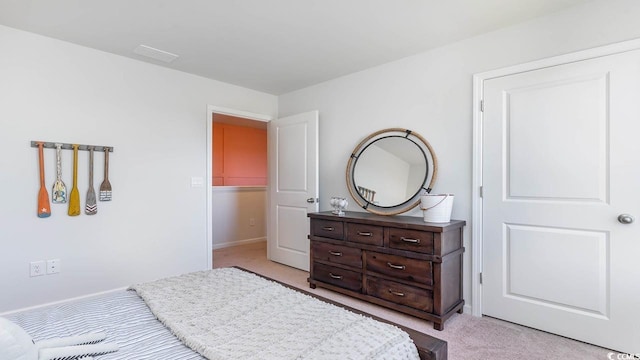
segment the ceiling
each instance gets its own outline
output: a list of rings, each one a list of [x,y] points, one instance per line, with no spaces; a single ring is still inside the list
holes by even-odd
[[[430,49],[561,10],[590,0],[302,0],[12,0],[0,0],[0,24],[40,34],[116,54],[276,95],[282,94],[422,52]],[[136,54],[132,51],[141,44],[179,55],[178,59],[169,64]]]

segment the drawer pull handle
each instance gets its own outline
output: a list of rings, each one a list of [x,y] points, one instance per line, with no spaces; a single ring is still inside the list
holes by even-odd
[[[371,232],[358,232],[358,235],[361,236],[369,236],[369,237],[373,235]]]
[[[408,243],[417,244],[419,244],[420,243],[420,239],[416,239],[401,237],[401,241]]]
[[[338,275],[336,275],[332,273],[329,273],[330,277],[334,279],[342,279],[343,277],[344,276]]]
[[[390,294],[401,297],[404,297],[405,295],[404,293],[392,290],[393,289],[390,289],[388,290]]]
[[[332,227],[328,227],[329,226],[321,228],[326,231],[332,231],[335,229]]]
[[[342,252],[329,251],[330,254],[334,256],[342,256]]]
[[[396,265],[389,262],[386,264],[391,268],[401,270],[405,270],[406,266],[404,265]]]

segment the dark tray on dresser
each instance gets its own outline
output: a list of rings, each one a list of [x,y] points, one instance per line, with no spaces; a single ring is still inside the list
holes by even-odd
[[[446,223],[425,223],[421,217],[399,216],[385,216],[356,212],[347,212],[345,216],[338,216],[329,212],[309,213],[310,223],[310,276],[308,280],[311,288],[322,287],[434,322],[434,329],[443,330],[445,321],[455,312],[462,313],[464,302],[462,295],[463,238],[462,234],[466,221],[456,220]]]

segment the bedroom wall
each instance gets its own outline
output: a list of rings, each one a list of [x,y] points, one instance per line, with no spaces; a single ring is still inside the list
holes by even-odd
[[[213,249],[217,249],[232,246],[248,244],[262,241],[266,241],[267,231],[266,226],[267,187],[237,186],[213,186],[212,192]]]
[[[207,104],[275,116],[277,111],[277,97],[9,28],[0,26],[0,183],[2,189],[0,211],[0,312],[26,307],[121,287],[165,276],[207,268],[206,212],[206,186],[191,188],[191,176],[206,179]],[[52,204],[52,216],[43,220],[36,217],[36,202],[39,185],[36,149],[29,147],[30,140],[40,140],[115,146],[110,161],[110,181],[113,187],[113,202],[98,202],[98,215],[71,217],[66,215],[67,205]],[[29,262],[60,258],[62,273],[29,278]],[[83,209],[88,185],[87,152],[80,152],[78,181]],[[55,170],[54,150],[46,150],[47,189],[51,191]],[[65,150],[63,160],[63,179],[71,189],[71,152]],[[95,186],[98,187],[103,178],[102,155],[96,154]]]
[[[439,48],[391,63],[280,96],[279,101],[279,117],[316,109],[320,110],[320,210],[331,210],[327,200],[332,196],[349,196],[343,177],[348,158],[355,145],[370,133],[383,128],[400,127],[412,129],[425,137],[434,148],[439,160],[439,171],[434,193],[452,193],[456,194],[452,218],[468,220],[465,230],[465,265],[464,293],[468,305],[471,298],[471,247],[472,127],[472,76],[476,73],[640,37],[640,22],[636,20],[640,11],[640,2],[632,0],[596,1],[545,17]],[[422,216],[418,209],[408,215]],[[351,205],[349,210],[359,210]]]

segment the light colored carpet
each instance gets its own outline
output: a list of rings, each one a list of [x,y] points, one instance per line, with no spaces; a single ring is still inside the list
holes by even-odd
[[[454,360],[561,359],[565,360],[576,359],[585,360],[590,359],[605,360],[610,351],[605,349],[533,329],[488,317],[477,318],[466,314],[456,314],[445,323],[445,330],[441,331],[434,330],[431,322],[400,313],[324,289],[310,289],[307,282],[308,272],[303,271],[270,261],[266,258],[266,242],[257,243],[215,250],[213,256],[214,267],[239,266],[349,306],[444,340],[448,342],[449,359]]]

